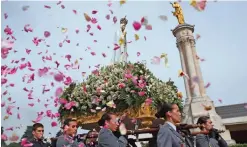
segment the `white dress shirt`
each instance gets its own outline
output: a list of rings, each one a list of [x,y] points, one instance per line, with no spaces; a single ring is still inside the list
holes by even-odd
[[[177,131],[176,128],[176,126],[172,123],[168,121],[166,123],[170,125],[175,131]]]

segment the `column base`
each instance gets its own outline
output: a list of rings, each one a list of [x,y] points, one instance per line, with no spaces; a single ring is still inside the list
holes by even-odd
[[[235,144],[235,141],[231,139],[230,131],[226,129],[224,125],[220,116],[216,113],[213,101],[207,96],[202,96],[204,97],[193,97],[192,99],[188,99],[186,100],[183,112],[185,113],[185,115],[183,119],[183,123],[194,124],[196,124],[199,117],[204,116],[209,116],[213,123],[216,129],[222,130],[226,131],[220,135],[230,144]],[[210,106],[212,108],[209,110],[204,110],[207,108],[209,109]],[[197,131],[199,131],[198,129]]]

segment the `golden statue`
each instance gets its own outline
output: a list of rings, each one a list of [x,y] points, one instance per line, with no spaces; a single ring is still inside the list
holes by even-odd
[[[184,24],[185,23],[184,20],[183,12],[181,7],[178,2],[173,2],[175,3],[171,3],[173,8],[175,8],[175,12],[172,12],[174,16],[176,16],[178,20],[179,24]]]

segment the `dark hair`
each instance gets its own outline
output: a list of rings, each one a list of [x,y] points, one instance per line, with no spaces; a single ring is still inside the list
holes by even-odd
[[[100,126],[104,126],[105,125],[105,121],[107,121],[111,120],[111,115],[114,115],[114,113],[107,112],[109,113],[104,113],[101,118],[98,122],[99,127]]]
[[[40,127],[43,128],[44,128],[43,124],[39,123],[35,123],[32,127],[32,130],[35,131],[36,131],[36,129]]]
[[[157,108],[158,111],[157,112],[155,115],[157,118],[165,118],[166,116],[166,114],[167,112],[172,110],[172,108],[173,110],[172,105],[176,104],[177,105],[176,103],[169,103],[163,102],[165,103],[158,103]]]
[[[197,122],[197,124],[205,124],[207,121],[208,120],[211,118],[207,116],[203,116],[199,118]]]
[[[62,129],[63,127],[63,130],[66,125],[69,126],[69,123],[73,121],[78,121],[74,118],[68,118],[64,121]]]
[[[91,138],[92,134],[94,133],[98,133],[98,132],[94,130],[90,130],[86,135],[86,139]]]

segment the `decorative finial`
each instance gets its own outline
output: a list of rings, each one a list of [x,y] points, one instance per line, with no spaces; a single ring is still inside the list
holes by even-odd
[[[176,15],[179,24],[184,24],[185,23],[184,20],[183,12],[181,7],[178,2],[173,2],[175,3],[169,3],[172,4],[172,7],[175,8],[175,12],[172,12],[175,17]]]
[[[126,19],[126,15],[125,17],[120,19],[120,24],[127,25],[128,24],[128,20]]]

